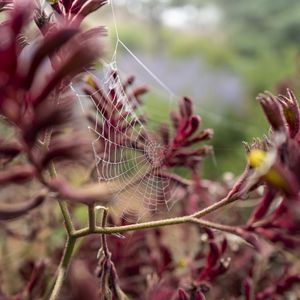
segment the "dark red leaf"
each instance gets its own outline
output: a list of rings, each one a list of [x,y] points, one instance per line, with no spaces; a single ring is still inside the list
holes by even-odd
[[[5,220],[9,220],[18,218],[26,214],[32,210],[33,209],[39,206],[43,203],[45,199],[47,194],[47,190],[41,190],[36,196],[29,200],[25,201],[23,202],[25,203],[6,205],[0,205],[0,219],[1,221]]]

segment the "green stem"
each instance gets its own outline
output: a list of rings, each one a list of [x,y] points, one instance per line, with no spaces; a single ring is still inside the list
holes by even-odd
[[[185,217],[180,217],[161,220],[149,222],[135,224],[129,225],[110,227],[96,227],[94,231],[92,232],[87,228],[89,227],[78,230],[74,233],[74,237],[82,237],[87,235],[91,233],[104,234],[110,234],[123,233],[131,231],[141,230],[159,227],[180,224],[185,223],[190,221],[190,216],[183,216]]]
[[[205,220],[201,219],[191,218],[190,222],[197,224],[198,224],[201,226],[210,228],[233,234],[238,235],[237,229],[238,228],[233,226],[221,224]]]
[[[221,200],[208,207],[203,209],[203,210],[197,212],[192,215],[190,215],[194,218],[199,218],[222,207],[223,207],[237,200],[236,198],[228,198],[226,197]]]
[[[51,291],[50,300],[55,300],[58,296],[62,286],[64,278],[71,260],[77,238],[73,236],[75,229],[73,225],[71,217],[66,201],[58,200],[60,208],[64,221],[68,236],[66,244],[62,258],[59,266],[57,271],[57,275],[55,280],[50,286],[49,294]],[[50,176],[53,178],[57,177],[57,173],[53,162],[50,163],[49,172]],[[48,300],[48,293],[46,293],[46,299]]]
[[[65,201],[59,200],[58,201],[60,207],[61,213],[62,213],[65,225],[67,231],[69,236],[72,236],[75,231],[70,214],[68,208],[67,203]]]
[[[60,292],[69,264],[71,260],[76,241],[76,238],[72,237],[68,237],[61,262],[59,266],[57,275],[54,286],[51,293],[49,300],[56,300]]]
[[[67,231],[69,236],[73,235],[74,230],[75,231],[70,214],[66,201],[60,200],[58,200],[59,205],[62,213],[65,225]],[[51,162],[49,168],[49,173],[52,178],[53,178],[57,177],[57,173],[53,162]]]
[[[194,222],[198,218],[200,218],[222,207],[227,205],[235,200],[224,198],[218,202],[193,214],[186,216],[171,218],[160,220],[134,224],[120,226],[110,227],[96,227],[92,233],[89,228],[85,228],[78,230],[74,233],[74,237],[82,237],[87,235],[91,233],[108,234],[123,233],[131,231],[141,230],[159,227],[180,224],[190,222]]]

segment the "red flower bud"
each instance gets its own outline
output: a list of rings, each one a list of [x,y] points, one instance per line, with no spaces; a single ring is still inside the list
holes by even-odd
[[[255,222],[259,220],[266,215],[275,197],[276,193],[276,192],[274,189],[266,187],[266,190],[263,198],[256,207],[253,211],[248,221],[249,226],[250,225]]]
[[[189,300],[189,296],[188,295],[184,290],[180,288],[178,291],[178,300]]]
[[[264,112],[270,123],[274,131],[286,132],[286,121],[284,117],[283,110],[277,97],[273,96],[271,93],[267,92],[263,93],[265,94],[260,94],[257,98],[260,102],[264,111]]]
[[[299,131],[300,127],[300,114],[298,102],[294,93],[289,89],[287,89],[287,96],[279,96],[278,98],[283,108],[283,112],[289,128],[289,133],[291,138],[294,138]]]
[[[180,114],[183,119],[187,119],[192,116],[193,112],[192,104],[192,100],[190,98],[184,97],[180,100]]]

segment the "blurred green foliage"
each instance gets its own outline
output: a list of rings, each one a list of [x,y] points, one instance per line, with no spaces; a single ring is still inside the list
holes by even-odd
[[[291,45],[298,47],[300,40],[300,20],[299,18],[300,4],[299,0],[250,0],[252,1],[242,0],[238,1],[232,0],[213,0],[216,4],[220,6],[224,12],[224,22],[225,30],[231,35],[231,41],[240,53],[249,56],[255,56],[260,54],[262,50],[268,48],[273,52],[279,52]],[[207,1],[208,4],[213,1]]]
[[[299,0],[254,0],[250,1],[244,0],[237,1],[233,0],[214,0],[214,2],[222,8],[224,16],[222,27],[226,32],[226,43],[230,44],[236,58],[234,65],[245,77],[245,81],[250,88],[253,95],[265,89],[272,89],[277,82],[292,74],[295,70],[296,62],[296,57],[299,52],[300,36],[300,20],[299,16],[300,4]]]

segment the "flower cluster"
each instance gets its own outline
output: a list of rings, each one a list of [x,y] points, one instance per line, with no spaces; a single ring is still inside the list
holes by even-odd
[[[11,183],[22,183],[31,181],[35,178],[49,188],[45,172],[52,161],[79,159],[86,150],[87,140],[78,131],[74,130],[65,133],[67,128],[74,127],[75,117],[74,104],[75,98],[69,87],[70,80],[90,65],[102,52],[100,45],[95,39],[101,37],[97,34],[84,32],[73,26],[55,27],[51,31],[39,35],[32,41],[26,41],[24,33],[27,26],[33,21],[35,8],[32,1],[15,1],[11,3],[12,7],[3,5],[8,18],[1,25],[0,33],[3,44],[0,51],[1,67],[0,86],[0,112],[6,125],[16,130],[16,139],[10,140],[2,139],[0,149],[2,164],[6,166],[0,175],[1,186]],[[1,208],[1,220],[15,218],[41,204],[48,192],[42,191],[24,205],[6,208]],[[24,155],[27,157],[27,162],[19,158]]]
[[[256,189],[260,186],[264,187],[263,195],[259,202],[253,210],[244,229],[250,232],[253,232],[275,243],[280,243],[287,248],[294,250],[299,249],[299,241],[297,237],[299,230],[298,210],[299,210],[299,170],[298,166],[300,159],[299,144],[299,131],[300,113],[296,97],[289,89],[286,96],[281,95],[276,97],[269,93],[259,95],[258,99],[271,125],[271,131],[268,136],[261,140],[257,140],[251,145],[247,145],[248,157],[248,165],[243,175],[233,190],[230,194],[231,197],[241,197]]]
[[[97,10],[109,2],[106,0],[74,0],[76,1],[70,0],[60,0],[62,1],[56,0],[58,1],[52,1],[51,5],[55,13],[56,13],[62,17],[64,21],[70,24],[74,24],[79,25],[83,20],[85,18],[90,14]]]
[[[193,169],[198,169],[199,164],[207,154],[211,153],[211,146],[199,146],[195,149],[187,150],[200,142],[208,140],[212,138],[213,133],[212,129],[206,129],[199,131],[201,120],[199,116],[194,114],[192,101],[189,98],[185,97],[181,99],[179,106],[179,113],[173,111],[171,114],[172,123],[175,130],[175,135],[172,139],[169,132],[164,126],[161,130],[161,134],[163,138],[164,144],[167,150],[166,151],[165,165],[169,167],[176,166],[184,166]]]

